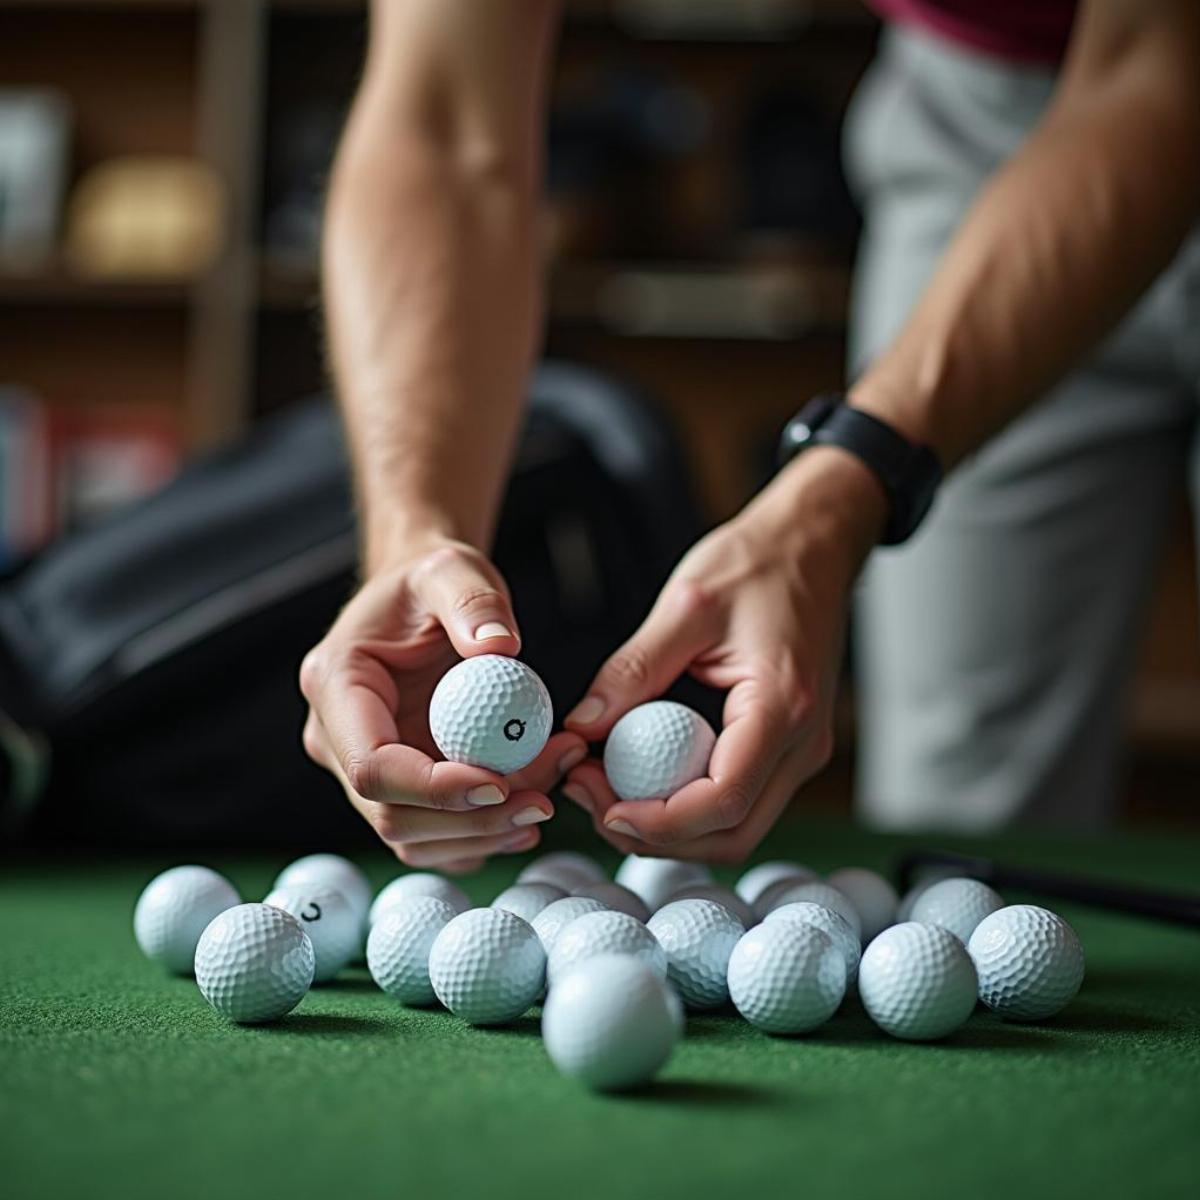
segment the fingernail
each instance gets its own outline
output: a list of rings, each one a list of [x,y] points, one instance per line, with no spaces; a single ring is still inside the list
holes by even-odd
[[[606,822],[606,827],[612,831],[629,837],[640,838],[638,832],[631,824],[623,820],[618,819]]]
[[[519,851],[529,848],[537,838],[533,830],[528,830],[504,842],[502,848],[505,851]]]
[[[499,622],[493,621],[484,623],[474,631],[474,638],[478,641],[499,638],[511,638],[515,635],[503,624]]]
[[[572,768],[582,761],[586,756],[586,748],[577,746],[562,756],[557,765],[557,769],[560,775],[564,775]]]
[[[589,793],[580,784],[572,782],[564,785],[561,790],[566,797],[590,814],[593,810],[592,800]]]
[[[597,696],[589,696],[582,701],[568,714],[566,721],[581,724],[591,724],[602,716],[606,708],[605,700]]]
[[[511,819],[511,823],[516,826],[525,826],[535,824],[550,819],[551,814],[535,807],[528,807],[515,814]]]
[[[489,806],[504,803],[505,795],[499,787],[493,784],[486,784],[470,789],[466,794],[467,802],[474,806]]]

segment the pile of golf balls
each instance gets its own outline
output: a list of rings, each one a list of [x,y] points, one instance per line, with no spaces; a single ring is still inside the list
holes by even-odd
[[[381,990],[401,1005],[418,1008],[440,1005],[473,1026],[514,1022],[541,1001],[544,1049],[559,1071],[598,1091],[644,1086],[668,1063],[685,1030],[684,1012],[731,1011],[769,1036],[809,1035],[833,1017],[856,988],[863,1011],[886,1034],[916,1043],[946,1037],[965,1024],[979,1003],[1006,1020],[1045,1020],[1073,1000],[1084,977],[1084,957],[1078,938],[1061,916],[1032,905],[1009,905],[978,880],[927,879],[901,900],[886,879],[864,868],[845,868],[824,879],[799,863],[774,861],[752,867],[732,886],[716,882],[705,865],[630,854],[611,881],[594,859],[564,850],[537,858],[486,907],[476,907],[462,888],[434,872],[407,871],[373,895],[359,867],[338,855],[311,855],[284,868],[264,903],[241,903],[232,883],[204,866],[175,867],[151,881],[136,905],[133,931],[145,955],[175,973],[194,971],[199,990],[221,1016],[245,1024],[281,1019],[301,1002],[313,983],[334,981],[365,952],[367,969]]]
[[[537,758],[550,735],[553,718],[552,702],[544,684],[533,670],[516,659],[497,655],[483,655],[463,660],[445,674],[434,689],[429,708],[430,733],[445,759],[508,774],[519,770]]]

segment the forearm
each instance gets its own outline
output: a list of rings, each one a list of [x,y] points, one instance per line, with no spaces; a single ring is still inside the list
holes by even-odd
[[[380,146],[366,119],[348,133],[333,181],[325,246],[325,293],[330,355],[354,457],[368,561],[378,561],[412,526],[432,528],[481,546],[490,537],[492,516],[508,465],[539,324],[532,197],[509,178],[477,179],[454,165],[440,147],[417,144],[392,136]]]
[[[1189,71],[1170,72],[1170,52],[1134,42],[1067,67],[1059,98],[1023,149],[980,195],[905,328],[852,387],[851,402],[886,419],[915,438],[934,445],[948,467],[973,450],[1043,393],[1114,325],[1171,259],[1200,212],[1200,99],[1194,58]],[[1175,32],[1183,54],[1195,40],[1195,22],[1189,15]]]
[[[329,195],[323,255],[328,350],[354,461],[368,570],[388,560],[415,536],[446,535],[483,547],[489,541],[521,414],[527,377],[540,336],[540,265],[537,240],[543,78],[553,26],[553,4],[526,2],[476,6],[473,0],[412,0],[401,7],[384,0],[373,7],[371,53],[334,167]]]

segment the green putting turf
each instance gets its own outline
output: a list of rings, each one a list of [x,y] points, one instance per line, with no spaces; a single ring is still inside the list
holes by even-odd
[[[1021,1027],[980,1014],[945,1044],[907,1045],[883,1037],[853,1002],[816,1034],[794,1039],[766,1038],[729,1014],[691,1018],[687,1035],[659,1082],[637,1095],[597,1098],[557,1075],[542,1051],[535,1012],[508,1029],[475,1031],[444,1012],[406,1011],[376,990],[362,968],[311,993],[291,1017],[268,1027],[234,1028],[210,1010],[189,979],[169,978],[139,956],[130,931],[130,914],[142,884],[179,857],[116,864],[8,861],[0,885],[0,1188],[4,1197],[458,1197],[638,1197],[1045,1196],[1195,1196],[1200,1159],[1200,933],[1051,903],[1075,924],[1088,954],[1088,978],[1076,1003],[1055,1022]],[[944,838],[938,844],[1153,884],[1196,887],[1200,847],[1187,839],[1048,840],[1012,838],[980,845]],[[777,832],[762,857],[792,856],[823,870],[851,864],[884,867],[911,841],[866,837],[844,828],[791,823]],[[250,898],[262,896],[282,861],[210,859]],[[481,902],[510,882],[519,865],[508,860],[466,883]],[[381,852],[363,860],[378,884],[393,874]]]

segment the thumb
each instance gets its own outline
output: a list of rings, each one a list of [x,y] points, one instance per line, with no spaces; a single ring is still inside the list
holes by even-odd
[[[632,708],[663,693],[714,640],[705,615],[709,608],[691,588],[674,585],[665,590],[639,630],[612,655],[602,667],[585,697],[565,719],[564,724],[592,741],[604,736],[619,717]]]
[[[516,655],[520,648],[520,638],[507,587],[493,564],[481,554],[467,547],[436,551],[424,563],[413,583],[414,590],[423,604],[441,623],[456,651],[463,657],[486,653]]]

